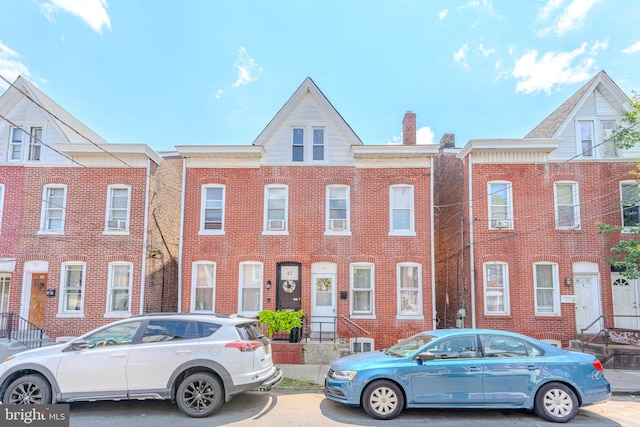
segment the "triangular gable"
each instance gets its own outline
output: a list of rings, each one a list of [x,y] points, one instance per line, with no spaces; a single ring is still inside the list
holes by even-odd
[[[628,104],[629,100],[625,93],[610,78],[605,71],[601,71],[584,85],[557,109],[525,136],[525,138],[555,138],[562,134],[565,128],[572,123],[573,118],[577,112],[592,93],[598,89],[611,104],[618,110],[622,110]]]
[[[351,143],[351,145],[363,145],[360,139],[315,84],[308,76],[299,87],[263,130],[253,143],[253,145],[262,145],[272,137],[274,133],[287,119],[292,112],[296,107],[308,93],[313,96],[317,103],[328,116]]]
[[[106,143],[106,141],[96,133],[81,122],[32,84],[20,75],[9,88],[0,97],[0,111],[6,114],[4,110],[9,109],[16,105],[20,99],[30,98],[35,101],[34,106],[38,104],[51,119],[52,122],[66,138],[70,142],[79,142]]]

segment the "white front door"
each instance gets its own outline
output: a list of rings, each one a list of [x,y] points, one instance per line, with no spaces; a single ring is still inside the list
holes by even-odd
[[[335,330],[336,300],[336,274],[324,273],[326,274],[312,274],[312,311],[311,328],[313,332],[332,334]]]
[[[612,276],[613,300],[614,322],[615,327],[627,329],[640,329],[640,318],[630,316],[640,316],[639,301],[640,290],[639,285],[639,280],[630,280],[619,274],[613,272]],[[629,316],[631,317],[618,317],[620,316]]]
[[[574,274],[574,284],[576,319],[576,329],[579,334],[583,328],[590,327],[584,333],[597,334],[602,328],[602,321],[601,319],[591,325],[601,314],[601,306],[599,294],[599,282],[597,274]]]

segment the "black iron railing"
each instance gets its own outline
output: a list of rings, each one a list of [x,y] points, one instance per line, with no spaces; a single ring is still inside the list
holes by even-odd
[[[10,312],[6,313],[0,313],[0,338],[6,338],[10,341],[14,340],[19,342],[29,348],[33,348],[42,347],[45,333],[44,329],[43,329],[14,313]]]
[[[581,328],[580,333],[580,341],[583,352],[585,346],[592,343],[597,340],[604,339],[605,348],[609,348],[608,347],[612,332],[640,333],[640,330],[631,328],[622,328],[613,326],[609,323],[611,319],[626,318],[640,319],[640,316],[636,315],[601,315],[585,328]],[[600,330],[593,334],[587,334],[587,331],[600,322],[602,321],[602,326]]]

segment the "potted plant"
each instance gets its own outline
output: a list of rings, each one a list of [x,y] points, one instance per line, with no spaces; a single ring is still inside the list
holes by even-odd
[[[266,309],[258,313],[258,319],[261,323],[266,324],[269,338],[272,338],[274,332],[285,332],[290,334],[290,342],[298,342],[300,339],[300,332],[302,325],[303,314],[302,310],[293,311],[289,310],[272,310]]]

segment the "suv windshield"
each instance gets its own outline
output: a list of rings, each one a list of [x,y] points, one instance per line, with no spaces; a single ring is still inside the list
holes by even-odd
[[[392,346],[388,348],[385,352],[387,354],[394,357],[405,357],[413,354],[425,345],[436,339],[436,337],[430,335],[422,334],[418,334],[403,340]]]

